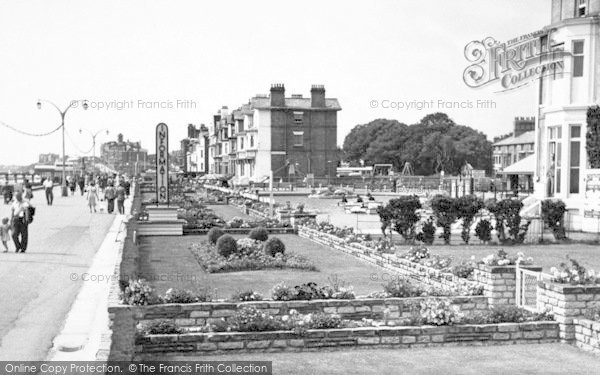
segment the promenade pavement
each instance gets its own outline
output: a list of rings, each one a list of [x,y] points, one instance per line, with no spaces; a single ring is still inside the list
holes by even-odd
[[[90,214],[84,197],[78,195],[66,197],[60,197],[60,188],[56,187],[54,191],[55,197],[53,206],[47,206],[43,192],[36,190],[32,202],[36,207],[36,214],[33,222],[29,227],[29,245],[26,253],[15,253],[14,243],[9,242],[9,252],[4,254],[0,248],[0,360],[44,360],[52,344],[53,338],[60,332],[67,314],[82,284],[82,275],[86,273],[97,250],[103,241],[116,216],[105,213]],[[0,204],[0,217],[9,216],[9,206]]]

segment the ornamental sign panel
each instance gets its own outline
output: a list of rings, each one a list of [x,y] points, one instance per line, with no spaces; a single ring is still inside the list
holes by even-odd
[[[161,123],[156,126],[156,186],[157,202],[158,204],[163,203],[169,204],[169,163],[168,140],[168,125]]]
[[[563,72],[565,55],[570,57],[571,53],[564,50],[564,45],[555,41],[553,37],[554,29],[544,29],[515,38],[505,42],[501,42],[491,37],[470,42],[465,48],[464,55],[470,64],[464,71],[463,78],[466,85],[472,88],[477,88],[496,83],[500,85],[500,91],[512,90],[526,85],[535,80],[546,77],[558,78]]]

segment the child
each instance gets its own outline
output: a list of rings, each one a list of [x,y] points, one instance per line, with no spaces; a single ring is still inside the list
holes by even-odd
[[[9,235],[10,228],[9,221],[8,217],[4,217],[2,220],[2,224],[0,227],[0,239],[5,249],[4,252],[8,252],[8,242],[10,239],[10,233]]]

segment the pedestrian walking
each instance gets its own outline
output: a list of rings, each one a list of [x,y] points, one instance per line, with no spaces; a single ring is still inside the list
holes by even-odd
[[[85,195],[84,194],[85,188],[85,180],[83,176],[80,176],[77,182],[78,185],[80,190],[81,196]],[[75,185],[75,180],[74,183]]]
[[[96,186],[94,181],[91,181],[89,187],[88,185],[87,194],[87,200],[90,212],[91,213],[93,209],[94,214],[95,212],[96,214],[96,206],[98,199],[98,194]]]
[[[2,188],[2,194],[4,199],[4,203],[8,205],[11,201],[13,196],[13,191],[11,187],[8,183],[8,181],[6,181],[4,186]]]
[[[0,239],[4,248],[4,252],[8,252],[8,243],[10,240],[10,234],[11,228],[9,223],[9,219],[8,217],[4,217],[3,219],[2,217],[2,223],[0,227]]]
[[[116,189],[115,189],[111,180],[108,180],[107,185],[104,192],[104,198],[106,199],[107,203],[107,213],[112,214],[114,210],[114,204],[116,196]]]
[[[125,194],[126,192],[124,186],[121,184],[116,190],[117,199],[117,203],[118,213],[120,214],[124,214],[125,212],[124,208]]]
[[[53,181],[49,178],[48,178],[44,180],[43,185],[45,192],[46,199],[49,206],[53,204],[53,197],[54,199],[53,193],[53,189],[54,185]]]
[[[69,184],[69,188],[72,196],[76,193],[75,192],[77,186],[75,178],[73,177],[68,180]]]
[[[25,179],[23,184],[24,192],[25,199],[30,200],[34,197],[33,196],[32,186],[29,180]]]
[[[19,252],[23,253],[27,250],[28,238],[28,227],[30,220],[29,203],[23,198],[23,194],[20,190],[15,193],[15,198],[11,208],[12,238],[16,248],[15,252]]]

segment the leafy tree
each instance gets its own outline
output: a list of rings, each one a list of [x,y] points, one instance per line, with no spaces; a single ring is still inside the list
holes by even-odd
[[[362,159],[366,164],[383,163],[391,163],[398,171],[402,168],[405,162],[410,162],[415,173],[419,175],[430,175],[438,173],[443,170],[448,173],[457,174],[465,163],[469,162],[475,169],[484,169],[489,173],[492,169],[492,146],[484,134],[466,126],[457,125],[445,113],[434,113],[426,116],[416,124],[408,126],[395,120],[378,119],[366,124],[356,126],[345,138],[343,148],[346,160],[357,166]]]
[[[407,241],[412,241],[415,237],[415,231],[416,225],[420,218],[417,212],[421,207],[421,204],[417,196],[401,196],[401,197],[390,200],[387,205],[378,207],[377,211],[380,217],[380,221],[382,222],[382,230],[385,235],[385,229],[390,227],[402,236]]]
[[[500,242],[517,244],[523,242],[529,226],[530,221],[523,221],[520,215],[520,211],[523,205],[521,201],[514,199],[506,199],[499,201],[492,199],[486,202],[486,207],[494,216],[496,220],[496,228]],[[504,229],[508,227],[508,239]]]
[[[550,199],[541,201],[541,208],[542,218],[545,224],[551,228],[553,232],[554,237],[558,240],[562,240],[566,238],[565,230],[563,221],[566,210],[566,206],[564,202],[560,200],[555,201]]]
[[[461,233],[461,237],[466,244],[468,244],[470,239],[470,229],[472,224],[475,217],[478,213],[483,207],[483,201],[475,196],[471,195],[467,195],[456,199],[455,205],[458,218],[463,220],[462,230]]]
[[[439,237],[444,239],[444,244],[450,244],[451,232],[451,225],[457,220],[457,213],[455,205],[455,200],[454,198],[442,195],[435,195],[431,201],[431,208],[436,219],[437,225],[443,229],[443,234]]]

